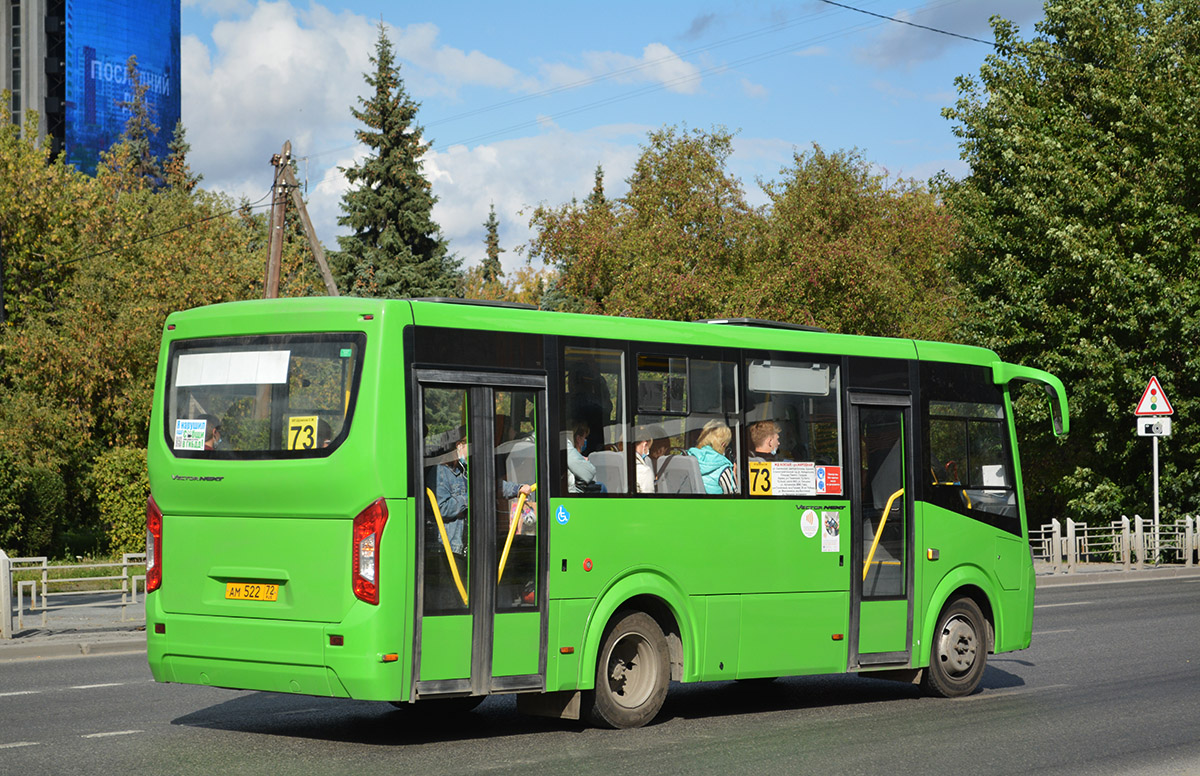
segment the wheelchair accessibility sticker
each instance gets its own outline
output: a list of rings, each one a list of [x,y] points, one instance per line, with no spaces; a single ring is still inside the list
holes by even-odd
[[[557,509],[555,515],[557,522],[563,525],[567,524],[570,519],[570,514],[562,504]]]

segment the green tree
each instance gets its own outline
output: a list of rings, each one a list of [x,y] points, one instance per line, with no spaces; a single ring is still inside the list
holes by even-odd
[[[356,131],[356,138],[371,150],[361,163],[342,170],[351,186],[344,196],[339,224],[351,228],[351,235],[337,238],[341,250],[330,255],[331,270],[342,292],[352,295],[388,297],[456,296],[460,282],[459,261],[448,254],[446,244],[431,214],[437,199],[422,171],[422,158],[430,147],[415,119],[419,105],[407,95],[387,34],[381,23],[375,53],[370,59],[376,68],[363,76],[371,92],[359,101],[362,109],[352,109],[353,116],[365,126]]]
[[[740,283],[737,306],[746,313],[769,319],[815,324],[836,332],[943,340],[953,336],[949,311],[957,287],[945,267],[955,238],[949,215],[926,186],[911,180],[892,180],[876,170],[857,152],[826,152],[815,144],[811,152],[794,154],[793,165],[780,171],[780,180],[761,184],[771,199],[764,240]]]
[[[11,95],[6,91],[0,97],[0,260],[3,264],[4,323],[10,327],[17,326],[29,316],[45,313],[54,309],[64,288],[73,274],[74,267],[61,262],[61,255],[76,251],[84,239],[81,226],[96,206],[95,195],[88,185],[88,179],[71,167],[51,158],[49,143],[38,144],[36,140],[37,112],[29,111],[25,117],[26,132],[11,121]]]
[[[1132,411],[1149,376],[1157,374],[1178,415],[1187,418],[1200,411],[1200,173],[1200,7],[1193,0],[1050,0],[1031,40],[1021,40],[1014,24],[995,17],[992,22],[998,49],[973,77],[958,78],[959,101],[944,114],[953,121],[971,175],[947,188],[946,197],[961,227],[961,247],[952,266],[968,292],[962,324],[970,340],[996,349],[1005,359],[1049,369],[1064,380],[1070,393],[1073,435],[1062,448],[1052,440],[1039,402],[1037,422],[1022,431],[1032,441],[1022,450],[1034,522],[1061,515],[1103,522],[1150,510],[1148,441],[1132,435]],[[1200,426],[1181,422],[1163,446],[1162,497],[1165,512],[1179,514],[1200,508]],[[1033,409],[1032,396],[1018,406],[1023,414]]]
[[[164,178],[167,186],[183,190],[190,193],[196,189],[203,176],[195,173],[191,170],[186,157],[192,148],[186,139],[186,130],[180,118],[175,127],[168,148],[168,156],[163,165]]]
[[[129,113],[119,141],[101,155],[102,164],[112,173],[120,177],[123,187],[130,190],[146,187],[154,189],[163,184],[163,171],[151,148],[152,138],[157,135],[159,128],[154,122],[146,96],[148,85],[141,82],[136,56],[130,55],[126,65],[126,78],[129,85],[130,98],[117,104]]]
[[[500,247],[498,231],[498,222],[493,202],[490,206],[488,217],[484,224],[486,232],[484,240],[486,253],[482,266],[482,272],[484,280],[490,282],[495,282],[504,274],[502,268],[499,256],[505,250]]]
[[[691,132],[668,128],[651,133],[630,177],[628,195],[613,200],[604,195],[601,169],[597,169],[596,186],[582,206],[575,201],[556,208],[544,206],[533,213],[530,258],[540,258],[557,271],[543,301],[544,308],[676,319],[741,316],[814,324],[842,332],[942,338],[948,330],[947,303],[955,288],[943,267],[954,235],[949,219],[934,195],[916,182],[891,182],[854,153],[799,153],[777,181],[761,183],[771,202],[758,210],[747,205],[741,182],[727,171],[733,136],[723,129]]]

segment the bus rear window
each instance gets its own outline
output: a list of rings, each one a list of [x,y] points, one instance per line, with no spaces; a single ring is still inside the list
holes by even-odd
[[[179,457],[253,458],[320,457],[336,449],[349,431],[360,373],[364,334],[303,334],[184,341],[173,343],[169,362],[165,434],[168,447]]]

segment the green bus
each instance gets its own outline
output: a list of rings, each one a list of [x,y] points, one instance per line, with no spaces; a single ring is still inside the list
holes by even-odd
[[[147,507],[147,657],[156,681],[372,700],[445,709],[469,708],[491,693],[513,693],[521,710],[623,728],[644,725],[659,713],[670,681],[697,682],[851,672],[916,682],[932,694],[957,697],[977,689],[989,654],[1024,649],[1031,641],[1034,579],[1010,391],[1015,381],[1037,382],[1047,392],[1056,434],[1069,430],[1063,383],[1044,371],[1002,362],[992,351],[960,345],[833,334],[805,327],[744,319],[687,323],[553,313],[516,305],[445,300],[310,298],[226,303],[172,314],[165,322],[147,452],[152,496]]]

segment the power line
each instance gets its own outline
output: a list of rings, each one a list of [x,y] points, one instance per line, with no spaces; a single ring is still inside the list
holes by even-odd
[[[794,19],[758,28],[684,51],[575,81],[433,120],[422,125],[425,130],[467,118],[587,86],[598,84],[669,62],[789,29],[822,17],[826,13],[814,11]],[[683,76],[668,82],[639,88],[628,94],[630,98],[657,91],[732,67],[757,61],[775,55],[769,53],[706,69],[695,76]],[[552,119],[576,113],[594,107],[601,107],[623,99],[619,96],[602,100],[549,117]],[[849,28],[812,39],[797,46],[809,45],[877,25]],[[356,148],[357,144],[353,144],[310,153],[304,159],[324,156]],[[537,120],[530,120],[504,130],[499,130],[479,136],[485,139],[539,123]],[[439,144],[440,148],[474,141],[480,138],[472,138],[448,144]],[[953,4],[960,0],[946,0],[939,5]],[[793,44],[788,50],[798,47]]]
[[[121,244],[105,250],[69,259],[60,263],[64,266],[102,256],[161,237],[195,227],[203,223],[230,215],[235,213],[267,206],[259,204],[265,199],[272,195],[272,190],[254,203],[244,204],[227,211],[219,213],[167,230],[150,235],[131,242]]]
[[[1064,56],[1045,51],[1039,51],[1023,44],[1004,46],[997,42],[986,40],[955,32],[916,23],[895,17],[891,17],[831,0],[818,0],[823,3],[883,20],[916,28],[989,46],[1002,54],[1006,49],[1018,52],[1027,56],[1036,55],[1059,61],[1066,64],[1083,67],[1083,64]],[[1136,71],[1095,62],[1090,64],[1097,69],[1115,72],[1133,73]]]
[[[999,44],[994,41],[990,41],[925,25],[920,24],[895,17],[888,16],[831,0],[819,0],[826,4],[888,21],[949,36],[983,44],[995,48],[999,48]]]

